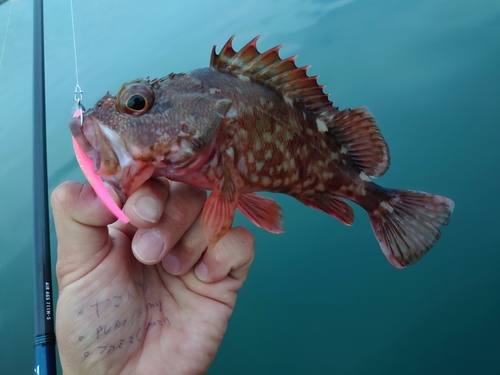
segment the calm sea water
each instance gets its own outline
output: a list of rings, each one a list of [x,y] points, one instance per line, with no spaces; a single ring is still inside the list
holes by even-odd
[[[364,212],[358,209],[354,227],[344,227],[336,220],[284,196],[276,197],[285,210],[286,233],[277,237],[255,228],[239,216],[237,224],[249,227],[257,238],[257,255],[248,280],[239,297],[237,307],[210,374],[500,374],[500,280],[499,197],[500,9],[499,0],[378,0],[339,0],[209,1],[74,1],[81,86],[84,90],[84,103],[89,107],[108,90],[115,93],[122,83],[138,77],[157,77],[207,66],[212,44],[222,45],[233,33],[237,49],[257,34],[263,34],[258,47],[263,50],[285,42],[281,56],[299,54],[298,65],[313,65],[309,73],[321,75],[319,81],[340,107],[368,106],[374,114],[391,149],[392,167],[380,181],[383,186],[429,191],[451,197],[457,203],[454,215],[436,247],[418,264],[402,271],[391,267],[380,252]],[[0,374],[32,373],[33,356],[31,120],[32,114],[32,4],[27,0],[13,2],[3,61],[0,67]],[[72,154],[68,126],[75,82],[69,1],[46,1],[46,78],[49,178],[50,190],[69,178],[84,181]],[[4,41],[10,2],[0,5],[0,48]]]

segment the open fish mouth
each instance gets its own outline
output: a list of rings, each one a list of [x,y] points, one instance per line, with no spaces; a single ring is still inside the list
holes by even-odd
[[[96,140],[94,126],[94,122],[92,118],[88,116],[84,116],[83,124],[80,123],[80,117],[72,118],[69,124],[70,130],[74,138],[84,153],[93,161],[94,167],[94,172],[98,173],[101,167],[101,157],[99,152],[96,146]]]
[[[127,197],[135,191],[135,190],[154,174],[155,166],[150,163],[134,159],[128,150],[122,138],[112,130],[103,125],[101,121],[88,114],[83,116],[83,125],[80,121],[80,118],[73,118],[70,120],[69,127],[74,138],[82,150],[93,161],[94,172],[113,187],[123,203]]]

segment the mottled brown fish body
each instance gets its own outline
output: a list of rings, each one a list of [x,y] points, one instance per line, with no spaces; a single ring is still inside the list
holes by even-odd
[[[125,198],[150,176],[163,176],[212,191],[202,212],[202,223],[210,245],[214,245],[231,227],[237,208],[254,224],[274,233],[283,232],[283,221],[281,209],[274,200],[253,194],[259,191],[280,192],[293,196],[306,205],[323,211],[349,225],[354,222],[353,210],[344,199],[358,203],[368,212],[373,230],[384,254],[395,267],[402,268],[420,259],[440,237],[440,226],[447,225],[454,206],[452,201],[446,197],[420,192],[386,189],[371,182],[370,177],[380,177],[388,170],[390,163],[389,150],[372,114],[365,108],[339,110],[329,99],[315,78],[306,74],[307,67],[296,67],[295,57],[280,59],[278,46],[260,54],[256,47],[257,37],[237,52],[232,47],[232,37],[218,54],[213,49],[210,67],[153,80],[137,80],[124,84],[115,98],[108,94],[86,113],[81,128],[74,119],[70,124],[74,137],[94,162],[96,171]]]

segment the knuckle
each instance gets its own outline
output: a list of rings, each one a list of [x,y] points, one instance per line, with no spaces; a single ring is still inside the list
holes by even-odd
[[[188,228],[192,223],[192,218],[189,210],[184,207],[180,205],[171,205],[166,212],[168,218],[167,220],[172,224],[181,228]]]

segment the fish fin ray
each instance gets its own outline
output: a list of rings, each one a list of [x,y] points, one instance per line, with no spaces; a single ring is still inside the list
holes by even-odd
[[[397,268],[403,268],[414,263],[430,250],[440,237],[439,227],[447,225],[454,208],[454,202],[447,197],[415,191],[387,190],[391,192],[386,199],[381,200],[381,204],[374,210],[369,213],[372,228],[384,254],[390,263]]]
[[[214,246],[230,229],[232,225],[238,201],[239,195],[231,178],[229,170],[225,170],[223,181],[221,187],[214,189],[209,196],[202,210],[201,219],[203,230],[210,247]]]
[[[298,67],[295,63],[297,56],[293,56],[283,59],[279,58],[279,51],[282,45],[276,46],[262,53],[258,51],[256,46],[259,36],[253,39],[238,51],[232,48],[233,35],[217,55],[215,45],[212,51],[210,63],[210,67],[237,75],[243,75],[262,85],[270,88],[280,93],[289,103],[295,103],[300,107],[307,110],[311,107],[315,108],[314,115],[319,114],[318,109],[326,111],[332,108],[332,103],[323,91],[324,86],[317,84],[317,76],[308,76],[307,71],[310,66]]]
[[[304,204],[308,206],[325,212],[330,215],[335,217],[344,224],[349,226],[353,224],[354,218],[354,213],[352,207],[340,197],[334,195],[324,194],[318,194],[310,195],[303,194],[294,197]]]
[[[241,194],[238,203],[238,208],[244,215],[249,220],[255,225],[272,233],[278,234],[284,232],[283,223],[283,215],[281,207],[272,199],[264,197],[251,193],[247,194]]]
[[[352,110],[350,109],[339,111],[334,108],[329,112],[324,113],[317,119],[323,121],[328,128],[330,135],[334,136],[341,146],[345,148],[350,158],[358,167],[362,171],[369,176],[378,177],[382,176],[389,168],[390,164],[390,156],[389,149],[381,133],[371,112],[366,107],[360,107]]]

